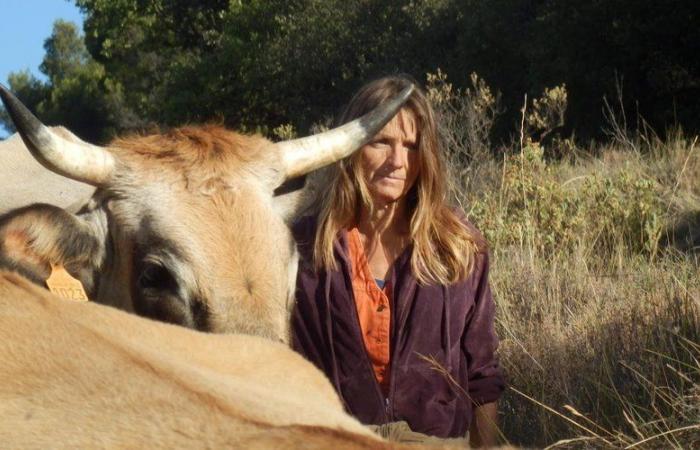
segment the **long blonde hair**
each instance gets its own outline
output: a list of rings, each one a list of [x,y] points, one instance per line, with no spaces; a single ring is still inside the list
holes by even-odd
[[[468,277],[474,265],[475,255],[481,244],[477,244],[476,236],[468,229],[447,201],[447,174],[441,153],[434,113],[424,93],[413,80],[405,76],[391,76],[378,79],[367,84],[356,93],[338,120],[339,124],[345,123],[368,112],[383,102],[395,96],[409,83],[416,85],[413,93],[404,106],[412,111],[417,119],[419,132],[418,143],[419,167],[417,180],[407,195],[410,218],[410,236],[414,246],[411,258],[411,266],[414,277],[422,284],[451,284]],[[358,223],[363,209],[372,210],[372,201],[360,167],[360,151],[336,164],[329,192],[320,207],[313,254],[316,270],[337,269],[333,251],[333,243],[342,229],[350,228]]]

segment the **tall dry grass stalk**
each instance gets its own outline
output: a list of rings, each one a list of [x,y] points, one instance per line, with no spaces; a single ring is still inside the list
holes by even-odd
[[[497,326],[501,340],[500,355],[510,386],[501,404],[503,430],[510,444],[562,448],[685,448],[700,446],[700,152],[697,138],[686,138],[681,131],[670,132],[664,141],[657,136],[629,133],[624,124],[614,123],[616,137],[612,145],[588,151],[561,152],[551,146],[573,147],[573,142],[555,137],[544,146],[524,130],[522,142],[500,153],[478,151],[478,160],[467,150],[449,146],[457,199],[490,242],[493,261],[491,281],[498,307]],[[479,92],[451,98],[451,103],[475,101]],[[548,116],[538,109],[539,118],[522,120],[525,124]],[[451,117],[450,126],[459,126],[458,117]],[[469,130],[451,130],[453,136]],[[452,107],[451,112],[469,109]],[[544,92],[551,98],[553,89]]]

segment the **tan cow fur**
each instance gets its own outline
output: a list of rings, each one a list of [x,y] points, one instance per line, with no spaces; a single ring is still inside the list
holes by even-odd
[[[96,241],[111,240],[113,252],[107,261],[103,243],[89,258],[101,261],[89,264],[95,278],[84,276],[85,265],[82,261],[61,256],[67,252],[55,245],[66,230],[54,227],[48,218],[53,212],[27,211],[0,229],[0,242],[7,240],[8,232],[13,236],[25,236],[26,247],[15,243],[2,249],[9,259],[29,261],[39,259],[45,261],[39,273],[47,277],[48,262],[61,262],[82,281],[93,300],[133,311],[134,261],[137,244],[150,250],[153,237],[164,238],[176,244],[182,258],[169,265],[184,293],[205,302],[208,312],[207,331],[249,333],[287,342],[297,257],[290,231],[273,202],[272,192],[279,180],[280,156],[269,141],[259,136],[246,136],[215,126],[179,128],[163,134],[140,136],[117,140],[108,149],[119,159],[119,170],[111,181],[101,188],[76,217],[77,226],[94,235]],[[144,224],[145,218],[151,222],[147,228]],[[183,324],[195,328],[197,324]]]
[[[293,291],[290,287],[290,266],[296,268],[297,262],[291,235],[286,225],[272,204],[271,187],[279,175],[276,170],[280,158],[269,141],[259,136],[240,135],[218,126],[179,128],[167,134],[117,141],[111,148],[122,164],[132,169],[114,183],[115,190],[129,200],[110,202],[110,210],[122,227],[135,234],[145,208],[158,222],[156,226],[161,233],[177,243],[189,260],[190,285],[206,303],[212,314],[211,332],[243,332],[260,335],[287,342]],[[134,205],[134,199],[143,199],[143,205]]]
[[[388,448],[387,444],[345,413],[331,385],[316,368],[282,344],[252,336],[207,334],[142,318],[94,303],[75,303],[59,299],[15,274],[0,271],[0,406],[0,438],[5,448],[281,448]]]

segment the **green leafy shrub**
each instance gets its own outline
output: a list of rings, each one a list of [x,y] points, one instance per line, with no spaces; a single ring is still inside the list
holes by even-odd
[[[468,203],[472,205],[471,214],[491,243],[500,246],[516,245],[530,248],[543,255],[564,251],[570,253],[579,248],[609,256],[622,246],[631,254],[643,254],[650,257],[656,256],[662,231],[663,216],[667,216],[666,203],[662,201],[661,188],[652,180],[624,168],[609,174],[590,173],[577,180],[562,181],[558,175],[559,164],[545,161],[543,146],[528,140],[521,153],[506,156],[502,163],[502,177],[495,190]]]
[[[510,385],[501,403],[503,431],[510,443],[540,448],[554,444],[554,448],[684,448],[700,442],[700,429],[697,402],[700,389],[700,284],[697,246],[671,247],[666,235],[682,217],[689,234],[700,225],[699,183],[700,157],[695,148],[698,139],[686,139],[680,131],[665,141],[619,134],[627,140],[580,151],[570,137],[555,136],[568,100],[564,87],[548,89],[524,108],[517,143],[495,150],[485,134],[471,132],[464,111],[487,114],[475,123],[487,123],[489,109],[477,109],[479,95],[454,89],[441,71],[429,78],[430,98],[448,121],[442,132],[454,185],[454,197],[488,239],[493,262],[492,285],[497,304],[497,330],[501,340],[500,357]],[[469,139],[450,136],[481,136],[478,144],[489,150],[473,152]]]

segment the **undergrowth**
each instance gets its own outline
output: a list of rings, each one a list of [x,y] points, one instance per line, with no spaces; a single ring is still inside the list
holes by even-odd
[[[472,74],[472,90],[453,91],[445,75],[440,72],[428,78],[429,95],[445,126],[441,130],[453,179],[452,195],[488,239],[493,260],[491,282],[497,304],[497,329],[501,339],[500,356],[509,385],[501,404],[501,425],[508,442],[515,445],[564,448],[685,448],[700,446],[700,159],[697,137],[685,137],[681,130],[670,130],[662,140],[645,127],[633,132],[616,118],[616,111],[609,106],[610,144],[580,148],[573,139],[558,136],[567,102],[565,85],[545,90],[540,98],[524,102],[521,125],[511,144],[495,150],[488,138],[493,119],[499,111],[498,95],[491,92],[485,82]]]

